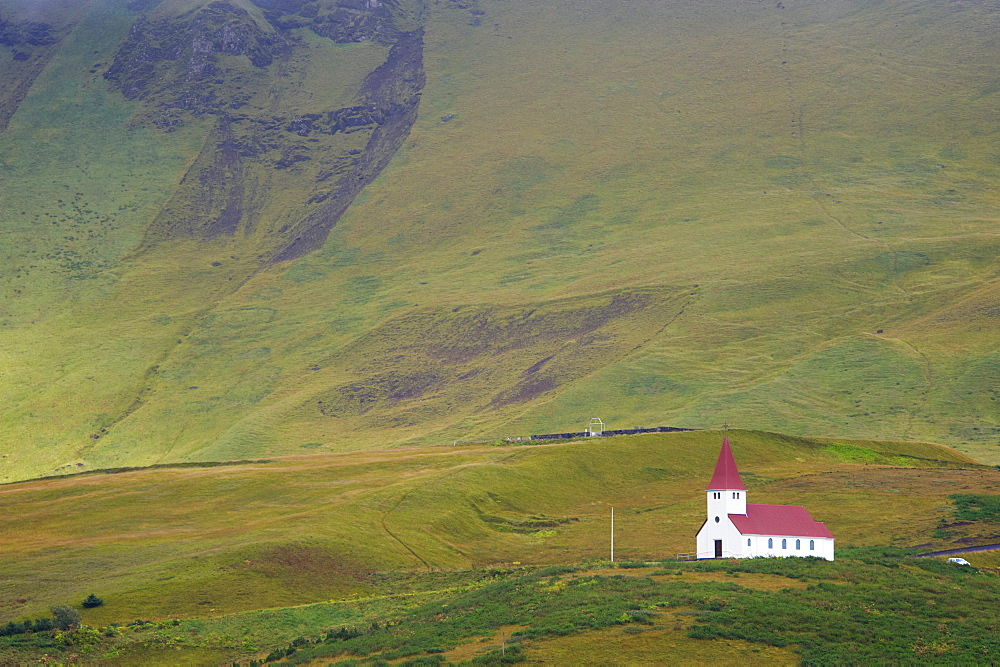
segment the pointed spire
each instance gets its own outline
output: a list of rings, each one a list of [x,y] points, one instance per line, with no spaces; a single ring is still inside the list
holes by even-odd
[[[741,479],[728,441],[728,436],[725,436],[723,442],[716,465],[714,473],[707,490],[747,490]]]

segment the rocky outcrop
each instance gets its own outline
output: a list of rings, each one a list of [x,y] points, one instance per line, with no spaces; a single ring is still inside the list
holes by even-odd
[[[9,51],[11,59],[0,72],[0,132],[5,130],[11,118],[32,86],[35,80],[58,49],[59,44],[68,30],[68,26],[58,27],[45,23],[34,21],[13,21],[0,17],[0,49]]]
[[[145,247],[176,238],[250,237],[257,246],[246,250],[264,261],[283,262],[318,248],[357,194],[381,172],[405,140],[415,119],[424,78],[422,30],[399,31],[394,16],[401,2],[409,3],[402,24],[412,20],[418,0],[340,0],[305,4],[296,0],[255,0],[262,13],[217,0],[170,19],[156,13],[138,19],[104,76],[128,98],[143,101],[143,111],[136,120],[169,131],[197,116],[215,116],[215,128],[177,190],[148,229]],[[352,102],[340,108],[303,109],[292,72],[310,62],[309,48],[287,26],[307,21],[314,31],[337,41],[369,41],[391,44],[385,61],[366,76]],[[281,197],[284,211],[281,223],[260,219],[270,197]],[[235,67],[222,56],[246,57],[254,67]],[[294,111],[282,102],[286,93],[295,101]],[[260,104],[260,91],[266,91],[267,105]]]
[[[323,0],[310,2],[306,0],[252,0],[265,14],[273,25],[284,29],[308,27],[317,34],[331,39],[339,43],[347,43],[368,41],[386,45],[392,44],[398,36],[400,31],[394,20],[393,11],[399,7],[398,0]]]
[[[261,26],[245,9],[218,0],[177,19],[137,20],[104,76],[129,100],[158,94],[173,98],[184,108],[204,106],[211,108],[222,104],[230,97],[209,78],[217,74],[216,62],[219,55],[244,56],[256,67],[266,67],[290,47],[283,35],[269,26]]]
[[[389,43],[396,36],[388,7],[379,0],[340,0],[328,14],[317,14],[310,23],[310,28],[316,33],[341,43],[370,41],[385,44]]]
[[[56,43],[58,39],[49,24],[32,21],[25,21],[16,23],[0,19],[0,46],[14,47],[23,46],[44,46]]]
[[[311,214],[292,230],[295,237],[273,257],[272,262],[281,262],[297,258],[320,247],[333,227],[360,191],[378,176],[402,145],[408,135],[417,115],[420,94],[425,82],[423,66],[423,30],[400,35],[386,62],[368,76],[360,96],[366,103],[352,109],[371,109],[363,117],[375,121],[376,125],[362,153],[321,202],[322,206]],[[338,117],[342,119],[352,118],[350,113]]]

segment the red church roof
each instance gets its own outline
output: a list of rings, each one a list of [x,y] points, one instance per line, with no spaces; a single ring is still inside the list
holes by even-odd
[[[801,506],[752,504],[746,504],[747,515],[729,514],[730,519],[742,535],[764,535],[806,537],[833,538],[833,536],[823,523],[814,521],[806,509]]]
[[[746,486],[742,483],[728,440],[727,435],[724,439],[719,455],[714,473],[707,490],[746,490]]]

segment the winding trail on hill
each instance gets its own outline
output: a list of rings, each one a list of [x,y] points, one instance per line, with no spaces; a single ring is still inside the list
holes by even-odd
[[[399,544],[423,565],[426,569],[431,570],[430,564],[424,559],[412,548],[397,535],[390,530],[387,525],[387,520],[390,514],[398,508],[402,503],[412,492],[412,490],[401,495],[394,506],[382,514],[381,521],[381,525],[386,534]]]
[[[434,568],[408,544],[389,529],[387,522],[391,513],[395,511],[417,490],[433,483],[437,483],[442,479],[457,474],[470,467],[493,464],[504,464],[526,455],[527,451],[523,450],[496,457],[485,463],[463,463],[437,474],[433,475],[415,487],[403,493],[392,507],[383,513],[381,519],[381,525],[386,534],[399,544],[429,570]],[[450,547],[463,557],[468,558],[467,554],[456,545],[429,532],[427,534],[440,543]],[[540,446],[561,446],[569,443],[552,443]]]

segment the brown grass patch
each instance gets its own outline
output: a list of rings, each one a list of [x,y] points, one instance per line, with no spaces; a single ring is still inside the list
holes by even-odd
[[[634,665],[675,664],[744,665],[749,663],[775,665],[799,665],[800,657],[789,648],[779,648],[736,640],[706,641],[686,637],[688,619],[664,618],[661,622],[668,625],[634,633],[635,626],[617,626],[577,635],[561,637],[541,642],[534,642],[525,646],[529,663]]]
[[[502,647],[504,642],[509,646],[513,634],[526,628],[528,626],[518,625],[500,626],[493,636],[466,643],[442,654],[443,658],[449,663],[461,663],[469,661],[480,655]]]

